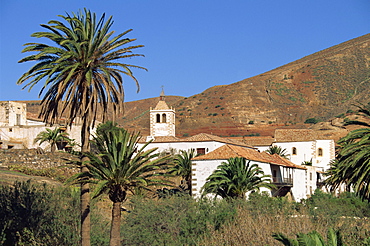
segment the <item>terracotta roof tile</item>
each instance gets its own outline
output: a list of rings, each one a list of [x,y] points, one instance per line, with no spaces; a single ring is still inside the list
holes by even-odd
[[[276,129],[275,132],[275,136],[274,136],[277,142],[290,142],[307,141],[311,141],[316,140],[319,138],[318,137],[314,130],[310,129]]]
[[[156,136],[151,138],[153,138],[153,141],[151,142],[155,143],[172,142],[181,142],[181,139],[178,138],[173,136]],[[143,143],[148,142],[147,140],[149,136],[142,136],[139,141],[139,143]]]
[[[248,145],[242,142],[237,140],[233,140],[205,133],[202,133],[198,134],[182,140],[182,141],[187,142],[204,142],[215,141],[224,143],[252,148],[254,148],[250,145]]]
[[[247,137],[243,139],[243,142],[251,146],[270,146],[274,141],[275,143],[275,139],[271,137]]]
[[[193,158],[192,160],[225,160],[230,158],[239,157],[243,157],[249,160],[267,163],[283,166],[295,168],[305,169],[305,167],[298,165],[296,165],[289,161],[277,155],[271,155],[265,152],[260,152],[253,149],[230,145],[225,145],[207,154]]]

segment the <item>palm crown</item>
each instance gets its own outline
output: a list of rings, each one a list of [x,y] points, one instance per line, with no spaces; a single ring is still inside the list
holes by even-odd
[[[113,37],[114,32],[109,30],[113,23],[111,16],[104,22],[105,14],[97,21],[96,16],[86,9],[83,13],[61,16],[70,26],[66,26],[63,22],[54,20],[42,25],[47,31],[33,33],[33,37],[49,39],[56,46],[40,43],[27,43],[22,52],[34,52],[38,53],[23,58],[18,62],[37,61],[35,65],[20,77],[16,84],[23,84],[26,80],[30,80],[23,88],[27,87],[31,88],[45,78],[45,83],[40,91],[39,96],[48,88],[43,98],[41,114],[45,121],[52,123],[66,111],[68,115],[67,120],[70,125],[76,117],[96,119],[98,111],[102,113],[103,121],[107,114],[108,110],[98,110],[109,108],[113,110],[114,114],[123,109],[123,101],[124,95],[122,74],[128,75],[135,81],[139,90],[139,85],[130,68],[146,69],[142,67],[118,62],[116,61],[122,58],[128,58],[141,55],[132,53],[132,50],[144,46],[140,45],[123,47],[136,40],[122,37],[131,31],[130,30]]]
[[[261,168],[256,164],[251,165],[249,160],[247,164],[247,160],[244,158],[237,157],[228,159],[228,162],[224,162],[219,165],[215,171],[208,177],[206,182],[202,189],[204,194],[210,193],[214,194],[223,198],[241,198],[245,199],[247,191],[255,191],[260,189],[262,187],[271,188],[275,187],[270,182],[270,175],[265,175]]]

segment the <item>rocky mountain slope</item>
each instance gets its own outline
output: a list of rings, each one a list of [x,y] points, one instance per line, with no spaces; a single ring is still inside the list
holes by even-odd
[[[166,103],[176,109],[177,125],[177,136],[184,136],[202,132],[212,133],[221,136],[244,135],[269,135],[275,127],[293,126],[298,129],[308,127],[302,123],[309,118],[313,118],[326,121],[350,109],[356,109],[352,104],[362,103],[367,104],[370,100],[370,33],[321,51],[254,77],[249,78],[232,84],[212,87],[200,93],[187,98],[175,96],[166,96]],[[126,103],[126,110],[123,116],[118,117],[118,123],[129,129],[139,130],[144,134],[149,134],[149,109],[157,104],[158,98],[151,98],[143,100]],[[28,108],[32,111],[36,111],[37,105],[33,107],[29,103]]]

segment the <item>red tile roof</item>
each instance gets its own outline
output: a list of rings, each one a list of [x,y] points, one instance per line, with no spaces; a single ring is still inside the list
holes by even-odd
[[[275,143],[275,139],[271,137],[245,137],[243,140],[243,142],[251,146],[270,146],[274,141]]]
[[[207,142],[214,141],[228,144],[242,146],[252,148],[254,148],[250,145],[249,145],[237,140],[233,140],[226,138],[224,138],[217,136],[205,133],[202,133],[195,135],[185,139],[180,140],[186,142]]]
[[[305,169],[305,167],[298,165],[294,164],[288,160],[285,159],[277,155],[271,155],[265,152],[260,152],[253,149],[230,145],[225,145],[207,154],[193,158],[192,160],[225,160],[230,158],[239,157],[243,157],[249,160],[272,164],[277,165],[294,168]]]

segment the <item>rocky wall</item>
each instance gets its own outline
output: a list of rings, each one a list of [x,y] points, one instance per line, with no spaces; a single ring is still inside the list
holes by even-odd
[[[43,152],[36,149],[9,149],[5,150],[0,150],[0,167],[7,167],[13,165],[19,165],[35,169],[42,169],[61,166],[65,165],[69,160],[77,160],[77,157],[69,153],[65,152],[53,152],[55,153],[47,152]]]

